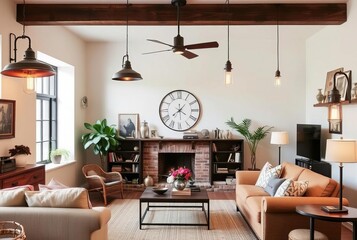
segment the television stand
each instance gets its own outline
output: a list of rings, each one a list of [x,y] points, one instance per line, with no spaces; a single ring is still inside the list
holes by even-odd
[[[327,177],[331,178],[331,165],[328,163],[324,161],[319,161],[307,159],[300,158],[296,158],[295,160],[295,164],[302,167],[307,168],[311,170]]]

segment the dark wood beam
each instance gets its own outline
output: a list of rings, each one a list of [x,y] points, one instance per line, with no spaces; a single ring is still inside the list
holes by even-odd
[[[347,7],[345,3],[332,3],[328,4],[230,4],[230,23],[233,25],[272,25],[276,24],[277,18],[277,12],[279,8],[279,24],[286,25],[335,25],[344,23],[347,19]],[[17,4],[17,21],[22,24],[25,20],[27,25],[126,25],[126,6],[122,4],[26,4],[25,9],[25,18],[23,12],[24,4]],[[128,11],[129,25],[176,25],[176,8],[168,4],[136,4],[130,6]],[[182,7],[180,12],[182,25],[227,25],[227,18],[226,5],[222,4],[193,4]]]

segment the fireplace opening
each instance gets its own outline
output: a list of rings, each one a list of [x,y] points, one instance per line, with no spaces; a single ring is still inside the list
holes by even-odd
[[[167,182],[166,181],[166,180],[169,175],[171,169],[176,169],[180,167],[185,167],[190,169],[192,173],[192,177],[194,180],[194,174],[195,170],[194,167],[195,163],[194,161],[195,157],[195,153],[183,153],[179,152],[181,153],[159,153],[158,160],[158,177],[160,182],[163,181]]]

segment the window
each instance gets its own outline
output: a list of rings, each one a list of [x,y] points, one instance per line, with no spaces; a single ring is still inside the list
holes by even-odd
[[[37,150],[36,159],[36,163],[50,163],[50,151],[57,148],[58,139],[57,129],[58,131],[57,110],[58,103],[57,98],[57,79],[58,73],[57,68],[53,66],[56,72],[54,76],[49,77],[37,78],[36,81],[36,90],[37,94],[36,101],[36,152]]]

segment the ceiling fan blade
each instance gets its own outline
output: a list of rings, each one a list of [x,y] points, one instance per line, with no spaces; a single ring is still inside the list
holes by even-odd
[[[181,55],[189,59],[191,59],[197,57],[198,55],[192,52],[185,50],[187,51],[184,51]]]
[[[172,51],[172,49],[167,49],[165,50],[154,51],[152,52],[142,53],[143,55],[157,53],[169,51]]]
[[[171,45],[157,40],[151,39],[146,39],[149,41],[161,44],[166,45],[172,47],[174,46]]]
[[[220,45],[216,42],[207,42],[203,43],[194,44],[186,45],[185,48],[187,49],[195,49],[210,48],[216,48]]]

